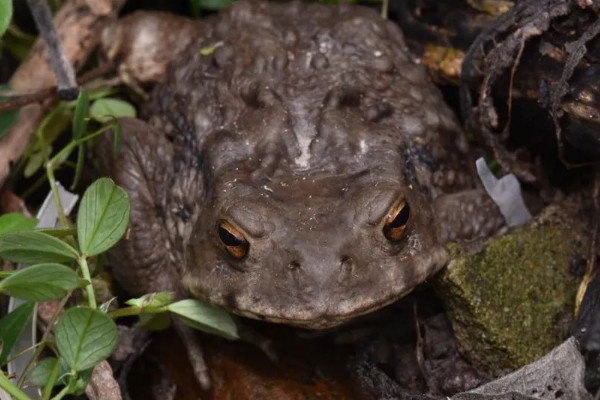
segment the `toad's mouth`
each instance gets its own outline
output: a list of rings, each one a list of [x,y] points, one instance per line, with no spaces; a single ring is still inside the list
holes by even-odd
[[[296,296],[293,291],[285,296],[281,296],[281,291],[275,291],[269,286],[263,286],[264,290],[249,290],[247,286],[237,292],[235,296],[225,295],[226,291],[218,290],[214,287],[208,289],[199,285],[190,285],[188,289],[192,295],[224,308],[233,314],[258,320],[289,325],[307,329],[321,330],[333,328],[358,317],[375,311],[391,304],[410,293],[413,289],[442,268],[447,263],[445,248],[436,246],[426,253],[420,254],[412,259],[415,264],[403,265],[395,270],[400,271],[397,275],[392,271],[387,275],[381,274],[378,280],[373,280],[367,285],[357,286],[353,288],[335,287],[333,282],[325,282],[321,287],[310,292],[299,292]],[[413,267],[409,274],[405,272]]]
[[[298,315],[297,317],[292,314],[285,315],[263,314],[258,313],[247,310],[225,308],[230,312],[243,317],[269,322],[283,324],[311,330],[324,330],[336,327],[356,318],[376,311],[399,300],[410,293],[415,287],[411,287],[403,292],[394,294],[386,298],[374,301],[370,304],[358,307],[349,312],[337,313],[321,313],[312,317],[304,318],[302,314]]]

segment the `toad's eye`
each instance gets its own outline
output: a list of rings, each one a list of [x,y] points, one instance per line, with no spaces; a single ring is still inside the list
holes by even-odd
[[[239,260],[243,259],[248,253],[250,245],[242,232],[227,221],[221,220],[218,226],[218,235],[221,243],[232,257]]]
[[[403,238],[410,219],[410,208],[407,202],[403,198],[389,212],[384,221],[383,232],[386,238],[390,241],[395,242],[399,241]]]

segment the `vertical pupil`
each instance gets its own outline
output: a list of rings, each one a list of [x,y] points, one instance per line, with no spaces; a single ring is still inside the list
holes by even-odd
[[[410,214],[410,208],[409,206],[406,202],[399,212],[390,225],[390,228],[394,228],[403,226],[407,224]]]
[[[221,240],[225,245],[230,246],[239,246],[243,243],[226,229],[222,227],[219,227],[219,231],[218,233]]]

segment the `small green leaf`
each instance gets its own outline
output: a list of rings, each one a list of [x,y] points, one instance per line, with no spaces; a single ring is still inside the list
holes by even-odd
[[[70,190],[74,190],[79,182],[83,171],[84,162],[85,158],[85,144],[80,144],[77,148],[77,160],[75,170],[75,174],[72,185],[71,184]]]
[[[36,386],[44,387],[47,382],[56,364],[59,360],[54,357],[50,357],[40,361],[34,368],[28,377],[28,382]],[[60,375],[68,372],[68,370],[64,370]],[[57,381],[56,384],[60,383],[64,384],[64,382]]]
[[[141,297],[127,300],[126,303],[131,306],[136,306],[140,308],[157,307],[161,307],[173,303],[174,299],[174,294],[171,292],[159,292],[155,293],[147,294]]]
[[[10,129],[14,124],[17,120],[19,111],[17,110],[8,110],[0,113],[0,138],[6,135]],[[8,2],[9,6],[11,5],[11,0],[0,0],[0,26],[2,22],[2,8],[4,3]],[[0,85],[0,91],[10,90],[10,87],[7,85]],[[0,103],[10,100],[8,98],[2,97],[0,95]]]
[[[110,317],[97,310],[84,307],[68,309],[59,320],[56,327],[56,344],[60,353],[70,367],[77,371],[82,371],[93,367],[109,356],[116,346],[117,338],[117,327]]]
[[[134,106],[129,103],[119,99],[111,98],[100,98],[93,103],[90,109],[90,116],[100,123],[105,123],[110,122],[113,118],[132,117],[136,117],[137,114]]]
[[[239,338],[237,331],[237,327],[232,317],[223,309],[210,304],[193,299],[187,299],[168,305],[169,311],[177,315],[181,318],[183,322],[196,329],[232,340]]]
[[[150,330],[155,331],[167,329],[171,324],[171,320],[168,312],[163,313],[145,314],[139,314],[139,326],[146,330]]]
[[[57,238],[71,236],[75,237],[76,232],[74,228],[37,228],[36,231],[44,233]]]
[[[117,121],[113,129],[113,136],[114,134],[113,143],[113,153],[114,155],[118,155],[120,151],[122,139],[122,129],[120,123]]]
[[[78,212],[77,226],[79,246],[84,255],[91,256],[96,255],[112,247],[125,233],[129,221],[130,205],[129,198],[126,192],[115,184],[111,179],[101,178],[93,183],[85,192]]]
[[[0,282],[0,293],[6,293],[11,296],[33,301],[43,301],[62,298],[78,286],[78,278],[76,273],[71,269],[63,265],[52,263],[44,263],[31,266],[20,270],[14,274]]]
[[[109,96],[115,94],[119,92],[119,89],[115,87],[99,87],[101,88],[94,89],[90,91],[89,96],[90,100],[96,100],[100,98],[108,97]]]
[[[9,26],[2,39],[2,46],[3,50],[6,50],[12,54],[17,60],[22,61],[28,55],[33,44],[36,38],[35,36],[28,34],[18,28],[14,24]]]
[[[74,141],[84,136],[87,130],[87,119],[89,112],[89,105],[90,103],[89,96],[86,90],[81,90],[78,97],[73,118],[72,127],[72,132]]]
[[[24,231],[33,229],[37,224],[37,219],[33,218],[26,218],[23,214],[19,213],[8,213],[0,216],[0,235],[10,232]]]
[[[90,368],[79,372],[76,380],[72,390],[69,392],[75,396],[82,396],[85,392],[86,387],[91,379],[93,371],[93,368]]]
[[[36,264],[46,262],[62,262],[72,260],[77,260],[79,256],[76,250],[64,242],[56,238],[44,233],[36,231],[6,233],[0,237],[0,258],[27,264]]]
[[[206,47],[202,47],[200,50],[200,54],[203,56],[208,56],[215,52],[216,47],[214,46],[208,46]]]
[[[190,8],[191,14],[193,18],[199,18],[201,15],[201,11],[197,0],[188,0],[188,3]]]
[[[46,147],[55,142],[58,137],[72,124],[73,114],[73,109],[69,106],[67,102],[60,102],[48,112],[38,127],[36,134],[36,140],[39,136],[44,139],[42,141],[38,140],[34,143],[33,149],[37,151],[42,150],[42,146]],[[51,150],[49,148],[46,153],[51,154]]]
[[[35,304],[34,302],[26,302],[18,307],[14,310],[0,319],[0,342],[1,346],[0,357],[0,365],[4,365],[16,341],[29,319]]]
[[[233,0],[197,0],[201,8],[216,11],[220,10],[225,7],[233,3]]]
[[[43,165],[44,161],[44,154],[41,150],[37,151],[30,155],[25,166],[23,174],[24,178],[29,178],[33,176]],[[48,144],[47,148],[48,154],[52,154],[52,146]]]
[[[44,387],[48,381],[50,375],[55,367],[57,362],[60,362],[58,377],[59,377],[54,384],[54,386],[64,386],[68,384],[70,368],[69,367],[63,358],[58,359],[54,357],[49,357],[39,362],[29,375],[28,380],[29,383],[36,386]],[[69,393],[76,394],[81,391],[81,387],[85,388],[91,376],[93,370],[92,368],[79,372],[74,389]]]
[[[0,36],[2,36],[8,27],[10,23],[12,16],[12,0],[0,0]]]

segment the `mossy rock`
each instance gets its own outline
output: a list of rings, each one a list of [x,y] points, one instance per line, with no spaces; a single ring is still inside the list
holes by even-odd
[[[543,356],[567,337],[569,325],[572,320],[576,292],[580,279],[571,272],[574,263],[581,262],[587,253],[589,244],[588,221],[582,212],[582,204],[578,197],[547,208],[533,221],[502,236],[496,237],[487,242],[482,250],[472,254],[457,244],[449,246],[452,261],[436,280],[436,289],[445,306],[452,323],[461,353],[482,371],[494,376],[499,376],[528,364]]]

